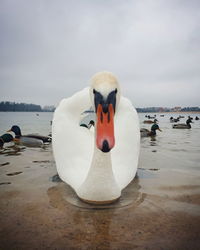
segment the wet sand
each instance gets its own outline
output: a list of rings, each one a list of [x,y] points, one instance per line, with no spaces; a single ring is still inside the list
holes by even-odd
[[[194,249],[200,249],[200,177],[199,172],[189,171],[170,170],[167,165],[169,161],[153,149],[148,151],[142,148],[140,158],[138,173],[134,181],[123,191],[122,198],[114,204],[106,207],[99,207],[87,205],[79,200],[69,186],[59,181],[53,182],[52,177],[56,174],[56,170],[51,147],[44,149],[28,148],[0,155],[0,220],[1,224],[0,235],[0,249],[120,249]]]

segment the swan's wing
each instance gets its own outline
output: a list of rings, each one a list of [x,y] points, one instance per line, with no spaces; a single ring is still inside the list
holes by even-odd
[[[92,159],[94,136],[92,132],[86,128],[79,126],[80,116],[84,111],[89,109],[91,105],[89,95],[89,87],[68,98],[61,101],[54,114],[52,128],[53,150],[56,163],[57,170],[60,177],[64,181],[70,185],[76,190],[82,183],[85,179],[87,175]]]
[[[115,146],[112,152],[112,159],[113,171],[117,182],[121,189],[128,185],[135,176],[137,170],[139,154],[140,144],[140,138],[139,121],[137,113],[135,109],[131,103],[127,98],[121,97],[119,105],[118,110],[115,115]]]

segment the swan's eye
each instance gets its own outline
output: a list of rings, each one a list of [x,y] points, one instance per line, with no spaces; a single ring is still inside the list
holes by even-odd
[[[117,87],[115,90],[115,94],[117,94],[118,90],[117,92]]]

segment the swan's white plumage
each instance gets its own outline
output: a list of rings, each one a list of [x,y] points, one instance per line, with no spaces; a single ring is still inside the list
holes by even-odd
[[[58,173],[62,180],[66,182],[76,190],[85,179],[90,166],[89,162],[91,162],[93,149],[93,135],[91,131],[79,126],[80,114],[86,110],[91,106],[89,95],[89,88],[86,88],[71,97],[61,101],[54,114],[53,122],[52,127],[53,145],[53,149]]]
[[[86,178],[90,168],[94,149],[94,132],[79,126],[80,114],[91,107],[92,105],[90,98],[89,88],[85,88],[71,97],[63,100],[60,103],[54,114],[52,130],[53,140],[53,149],[58,173],[62,180],[69,184],[76,192]],[[114,120],[115,134],[115,146],[111,151],[111,157],[113,173],[117,183],[121,190],[126,187],[135,176],[137,168],[139,153],[140,141],[139,122],[136,110],[133,107],[131,103],[127,98],[121,97],[116,111]]]

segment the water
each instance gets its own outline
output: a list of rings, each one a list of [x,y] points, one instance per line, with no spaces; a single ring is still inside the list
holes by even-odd
[[[180,123],[184,123],[189,115],[194,118],[200,114],[178,113],[165,113],[163,118],[157,112],[156,116],[159,126],[163,132],[157,131],[156,141],[152,141],[149,137],[141,139],[140,168],[148,165],[154,168],[166,168],[180,169],[183,171],[200,170],[200,120],[196,121],[193,118],[192,129],[172,129],[172,124],[169,120],[170,116],[177,117],[180,115],[185,117],[180,119]],[[38,133],[42,135],[48,135],[51,131],[51,123],[53,116],[53,112],[41,112],[37,113],[33,112],[0,112],[1,119],[0,120],[0,133],[3,134],[14,125],[20,126],[22,134],[33,133]],[[143,121],[147,120],[146,113],[139,113],[140,127],[150,129],[152,124],[144,124]],[[150,114],[148,115],[152,116],[155,114]]]
[[[174,170],[179,169],[183,171],[200,170],[200,120],[193,119],[197,116],[200,117],[200,114],[165,113],[163,118],[158,113],[156,116],[160,128],[163,132],[157,131],[157,135],[154,142],[150,137],[141,139],[141,152],[146,159],[142,159],[150,162],[156,168],[169,168]],[[177,117],[180,115],[185,117],[181,118],[179,123],[185,123],[189,115],[193,118],[192,129],[173,129],[172,126],[175,123],[170,123],[170,116]],[[144,116],[147,114],[140,113],[139,115],[141,128],[151,129],[151,124],[144,124],[143,121],[148,119]]]
[[[17,125],[21,128],[22,134],[35,133],[37,133],[45,136],[49,134],[51,130],[51,123],[53,116],[53,112],[36,112],[38,113],[32,112],[0,112],[0,135],[4,134],[6,131],[10,129],[13,125]]]
[[[169,121],[170,116],[175,114],[166,114],[162,118],[158,113],[157,117],[162,132],[157,132],[156,140],[152,140],[150,137],[141,139],[141,150],[137,176],[131,185],[123,191],[122,200],[118,203],[111,205],[111,209],[96,210],[86,209],[87,205],[82,205],[76,196],[72,194],[65,183],[56,183],[51,181],[56,172],[51,146],[40,148],[24,148],[16,154],[0,154],[0,192],[2,221],[1,226],[2,236],[0,240],[3,249],[23,249],[42,248],[63,249],[67,247],[76,249],[164,249],[186,249],[199,249],[200,201],[200,187],[199,183],[200,177],[200,121],[193,121],[191,129],[172,129],[172,125]],[[1,113],[0,130],[2,134],[14,124],[20,125],[23,133],[38,133],[46,135],[50,132],[53,113],[39,113],[39,117],[34,113],[6,113]],[[139,114],[141,127],[150,129],[151,124],[143,124],[146,114]],[[179,122],[184,123],[188,115],[184,113],[185,117]],[[192,117],[197,116],[193,113]]]

